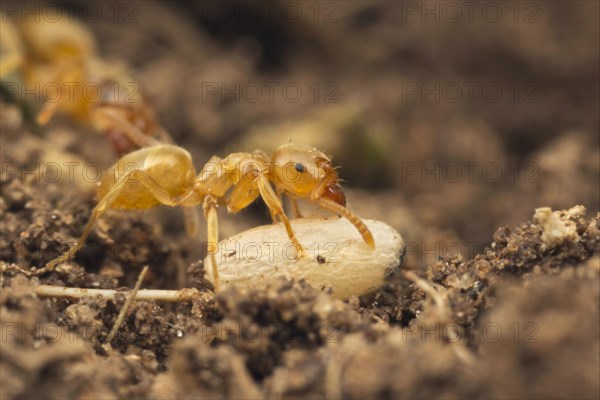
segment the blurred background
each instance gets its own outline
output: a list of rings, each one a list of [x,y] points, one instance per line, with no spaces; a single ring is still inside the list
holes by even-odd
[[[401,233],[408,245],[407,265],[421,268],[448,254],[470,258],[487,244],[496,228],[529,220],[536,207],[566,208],[582,203],[591,215],[599,210],[599,107],[598,2],[582,1],[499,2],[343,1],[212,1],[166,2],[137,1],[39,2],[25,3],[25,7],[60,7],[83,23],[95,36],[100,57],[127,67],[158,114],[159,120],[178,144],[191,152],[198,170],[213,154],[223,156],[233,151],[270,150],[289,141],[317,147],[331,155],[344,181],[349,207],[362,217],[385,221]],[[90,129],[76,125],[76,133],[68,133],[52,144],[108,168],[116,159],[108,141]],[[270,220],[267,209],[259,202],[238,216],[222,216],[221,229],[223,238]],[[176,237],[184,234],[181,218],[170,218],[171,209],[160,214],[163,231]],[[50,131],[65,122],[59,118],[50,123]]]

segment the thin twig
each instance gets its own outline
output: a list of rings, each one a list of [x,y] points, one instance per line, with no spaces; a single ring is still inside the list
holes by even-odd
[[[75,288],[47,285],[40,285],[33,290],[37,295],[43,297],[58,297],[76,299],[91,297],[101,296],[109,300],[114,300],[117,294],[126,294],[130,291],[120,291],[108,289],[97,289]],[[173,302],[181,302],[199,298],[203,296],[201,292],[194,288],[185,288],[180,290],[167,290],[145,289],[139,290],[135,295],[134,300],[141,300]]]
[[[109,344],[113,339],[117,331],[122,324],[129,309],[135,297],[141,286],[143,280],[148,270],[148,266],[145,266],[140,273],[136,283],[133,290],[129,293],[125,302],[122,308],[112,329],[106,339],[105,344],[111,345]]]

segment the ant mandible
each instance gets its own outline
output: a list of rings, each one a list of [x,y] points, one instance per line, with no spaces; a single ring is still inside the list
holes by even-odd
[[[160,205],[191,207],[202,204],[207,224],[208,249],[213,271],[215,291],[220,290],[216,257],[218,242],[218,229],[217,208],[219,199],[224,198],[229,213],[235,213],[246,207],[260,195],[269,209],[274,223],[278,218],[284,225],[288,236],[296,249],[298,257],[304,257],[304,251],[294,232],[282,206],[281,196],[285,194],[293,199],[306,199],[322,208],[347,218],[357,229],[365,242],[373,250],[375,246],[373,235],[361,219],[345,207],[345,195],[338,182],[338,176],[328,156],[314,148],[290,143],[278,147],[269,158],[262,150],[251,153],[233,153],[223,158],[213,156],[197,176],[190,154],[183,148],[168,144],[161,144],[137,150],[122,157],[110,170],[114,173],[104,175],[100,183],[98,192],[101,199],[92,212],[90,219],[84,228],[83,233],[75,246],[34,273],[38,274],[52,269],[60,263],[71,259],[83,245],[93,225],[109,208],[122,209],[145,209]]]

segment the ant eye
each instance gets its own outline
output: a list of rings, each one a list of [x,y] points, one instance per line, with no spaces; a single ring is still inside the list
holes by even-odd
[[[295,166],[296,171],[300,172],[301,173],[305,171],[305,167],[304,165],[300,163],[296,163]]]

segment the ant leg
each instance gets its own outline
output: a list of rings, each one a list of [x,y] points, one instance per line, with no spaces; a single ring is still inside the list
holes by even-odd
[[[105,123],[116,126],[122,129],[124,133],[130,141],[139,147],[148,147],[159,144],[158,141],[145,134],[125,118],[120,115],[113,107],[107,106],[100,106],[95,108],[93,112],[95,119],[95,125],[98,123]]]
[[[198,213],[196,208],[192,207],[184,207],[183,209],[184,219],[186,231],[189,237],[193,238],[197,236],[199,231],[200,222]]]
[[[80,238],[76,245],[62,255],[47,263],[46,266],[32,273],[37,275],[53,269],[60,263],[70,260],[83,245],[93,226],[96,220],[102,216],[106,211],[115,201],[122,192],[129,179],[136,179],[142,184],[151,192],[153,196],[163,204],[173,206],[179,205],[179,200],[172,196],[151,177],[142,171],[133,170],[120,177],[100,202],[96,206],[93,210],[89,221],[88,221]]]
[[[269,208],[270,215],[273,223],[277,223],[279,219],[278,216],[273,209]],[[277,189],[276,188],[276,193],[278,201],[282,204],[283,204],[283,190]]]
[[[57,111],[60,107],[63,96],[65,89],[61,84],[60,90],[56,99],[52,102],[48,101],[45,102],[41,109],[36,117],[36,121],[39,125],[43,125],[47,124],[52,117]]]
[[[303,217],[300,211],[297,200],[294,198],[290,196],[287,196],[290,202],[291,207],[294,218],[301,218]]]
[[[220,291],[220,285],[216,259],[215,255],[218,249],[218,222],[216,209],[217,207],[217,200],[212,196],[209,195],[204,197],[203,207],[205,216],[207,220],[208,240],[208,253],[210,254],[214,280],[215,292]],[[149,175],[141,171],[132,171],[132,175],[146,188],[151,192],[153,196],[163,204],[171,206],[186,205],[190,206],[197,202],[196,193],[191,189],[186,193],[179,197],[173,197],[163,188]]]
[[[127,181],[135,171],[132,171],[123,175],[112,187],[104,197],[93,209],[91,217],[85,226],[82,234],[77,243],[69,250],[53,260],[47,263],[46,266],[31,273],[33,275],[38,275],[45,272],[53,270],[60,263],[70,260],[83,245],[93,226],[97,219],[101,217],[105,212],[117,198],[127,183]]]
[[[294,245],[297,251],[298,257],[301,258],[304,256],[304,249],[296,237],[293,231],[290,223],[276,194],[273,190],[269,182],[265,176],[261,174],[257,177],[258,185],[261,196],[272,213],[273,213],[284,223],[288,236]]]
[[[215,292],[219,292],[220,286],[219,276],[215,254],[218,252],[218,225],[217,204],[216,200],[212,195],[207,195],[204,200],[203,205],[204,214],[207,221],[207,236],[208,240],[207,249],[211,260]]]
[[[57,97],[53,102],[46,101],[42,108],[36,117],[36,122],[41,125],[47,124],[59,108],[65,97],[64,93],[69,91],[65,84],[66,81],[78,80],[74,78],[74,77],[82,73],[83,65],[83,61],[79,59],[75,59],[68,62],[61,66],[55,76],[54,82],[60,82],[58,86],[59,88],[59,92]],[[73,72],[77,70],[77,73]]]

